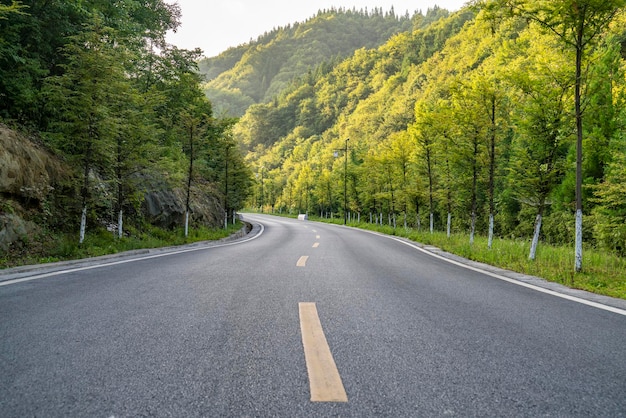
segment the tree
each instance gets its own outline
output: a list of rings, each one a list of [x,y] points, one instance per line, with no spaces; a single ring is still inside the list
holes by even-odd
[[[474,91],[462,82],[458,81],[450,89],[450,99],[454,121],[457,126],[454,139],[456,147],[451,151],[455,159],[455,165],[459,171],[462,187],[458,195],[469,192],[469,202],[470,218],[470,235],[469,242],[473,245],[476,228],[477,212],[479,205],[479,188],[481,181],[484,156],[487,146],[488,133],[491,128],[488,114],[484,113],[480,102],[476,100]]]
[[[189,160],[188,167],[185,194],[185,205],[184,236],[188,237],[190,210],[190,204],[192,184],[195,175],[194,164],[199,152],[198,148],[201,142],[206,140],[208,127],[211,122],[211,110],[210,103],[203,97],[198,98],[187,107],[181,114],[181,134],[185,138],[183,143]],[[193,88],[188,91],[193,92]]]
[[[497,6],[502,4],[509,8],[514,14],[536,22],[557,37],[562,43],[575,51],[574,75],[574,100],[576,132],[576,205],[575,262],[575,271],[579,273],[582,269],[583,255],[582,243],[583,229],[583,199],[582,195],[583,173],[583,89],[585,82],[585,75],[583,71],[583,64],[588,53],[593,50],[605,30],[618,13],[622,12],[626,4],[626,0],[499,0],[492,4]]]
[[[509,163],[510,185],[515,196],[523,203],[536,208],[536,216],[533,237],[529,255],[530,260],[535,259],[544,213],[550,195],[564,174],[566,157],[570,138],[567,127],[569,121],[567,107],[569,100],[570,85],[561,81],[563,77],[558,73],[563,70],[562,62],[553,52],[549,60],[545,59],[548,52],[552,51],[548,46],[549,42],[540,38],[522,52],[523,56],[517,62],[512,60],[510,67],[514,68],[509,74],[508,80],[520,93],[516,100],[518,104],[513,117],[517,129],[512,148],[512,155]]]
[[[136,195],[136,187],[133,180],[140,173],[144,172],[151,164],[150,159],[155,151],[158,132],[153,111],[161,96],[153,92],[141,94],[135,83],[128,83],[120,87],[112,104],[116,105],[116,116],[119,120],[115,139],[114,180],[116,188],[117,237],[122,238],[124,221],[123,216],[125,207],[137,210],[141,200]]]
[[[431,235],[434,231],[434,216],[435,210],[434,206],[435,184],[435,167],[436,163],[435,152],[435,147],[436,141],[439,135],[439,129],[444,128],[436,123],[437,114],[433,110],[433,106],[425,102],[418,102],[415,110],[416,116],[416,120],[410,130],[417,143],[418,166],[428,181],[429,224],[429,228]]]
[[[64,75],[49,77],[46,81],[46,94],[49,100],[50,111],[58,114],[58,120],[55,124],[55,146],[78,160],[82,170],[82,177],[80,190],[81,212],[79,243],[84,242],[88,206],[93,196],[91,181],[94,171],[102,173],[112,166],[112,146],[118,120],[115,116],[114,98],[122,85],[127,82],[121,62],[118,48],[114,46],[115,32],[106,26],[96,14],[90,25],[90,30],[74,36],[64,50],[68,63],[63,65]]]

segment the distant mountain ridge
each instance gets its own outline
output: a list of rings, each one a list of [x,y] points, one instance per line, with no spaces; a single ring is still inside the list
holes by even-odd
[[[295,78],[300,77],[324,63],[339,62],[361,48],[372,49],[382,45],[395,34],[408,31],[437,19],[448,12],[443,9],[436,8],[428,11],[429,20],[418,13],[419,19],[408,15],[397,16],[393,8],[386,12],[377,7],[373,11],[350,9],[333,9],[321,10],[318,14],[307,21],[275,29],[262,35],[255,41],[229,49],[216,57],[206,58],[199,62],[200,70],[206,79],[205,91],[218,115],[241,116],[250,105],[269,101],[286,88]]]

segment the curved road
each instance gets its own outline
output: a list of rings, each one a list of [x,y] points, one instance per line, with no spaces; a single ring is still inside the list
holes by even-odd
[[[46,416],[101,417],[153,416],[290,416],[626,416],[626,311],[601,309],[520,286],[440,260],[398,240],[350,228],[260,215],[245,215],[246,219],[263,226],[259,234],[237,242],[173,251],[51,268],[15,275],[0,271],[0,415],[4,417]]]

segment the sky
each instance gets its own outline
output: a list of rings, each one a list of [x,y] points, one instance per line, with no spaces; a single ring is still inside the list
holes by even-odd
[[[295,0],[165,0],[169,3],[178,3],[182,12],[182,23],[176,34],[170,31],[167,36],[167,41],[181,48],[188,49],[201,48],[207,57],[215,56],[229,48],[254,40],[260,35],[273,29],[297,22],[302,22],[317,14],[318,10],[343,7],[372,10],[376,7],[382,7],[384,11],[389,11],[393,5],[396,15],[402,15],[408,10],[411,16],[417,10],[425,11],[435,5],[453,11],[460,9],[468,0]]]

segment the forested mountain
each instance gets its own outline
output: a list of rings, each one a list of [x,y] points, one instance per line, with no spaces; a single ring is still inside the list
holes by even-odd
[[[3,126],[1,143],[11,147],[0,151],[0,225],[3,232],[13,227],[10,223],[20,216],[38,225],[42,238],[49,231],[75,231],[82,243],[86,231],[114,226],[121,237],[124,233],[122,225],[140,228],[151,222],[167,228],[184,225],[224,225],[224,213],[240,208],[247,197],[251,176],[231,135],[234,120],[214,118],[210,103],[203,93],[197,64],[201,51],[182,50],[165,43],[165,33],[179,25],[180,12],[177,6],[161,0],[74,1],[70,0],[37,1],[26,0],[19,2],[0,3],[0,122],[27,131],[28,135],[15,135]],[[50,163],[38,170],[42,178],[24,178],[33,152],[23,150],[34,148],[53,156],[41,157],[42,161],[61,161],[54,165],[64,168],[53,173]],[[36,137],[37,146],[25,143],[23,149],[14,144]]]
[[[234,116],[241,116],[251,104],[270,101],[287,87],[293,79],[315,69],[321,63],[339,62],[361,48],[372,49],[386,42],[392,35],[425,25],[448,12],[438,8],[429,10],[425,18],[419,13],[412,17],[407,14],[398,17],[393,9],[386,11],[376,7],[373,11],[351,9],[332,9],[319,11],[317,15],[307,21],[275,29],[262,35],[255,41],[229,49],[216,57],[206,58],[200,61],[200,71],[206,78],[205,91],[212,103],[217,114],[225,113]]]
[[[251,106],[235,128],[235,136],[248,153],[247,159],[258,174],[254,203],[266,209],[340,216],[345,210],[363,218],[452,232],[463,231],[526,239],[542,237],[550,243],[573,243],[575,226],[577,154],[583,155],[581,166],[585,241],[626,254],[626,138],[624,134],[626,89],[624,52],[626,48],[626,25],[623,1],[584,2],[585,9],[565,7],[566,1],[545,2],[496,0],[480,2],[422,28],[397,34],[379,48],[357,50],[353,56],[333,66],[321,66],[293,82],[272,101]],[[344,175],[347,180],[347,208],[344,208]],[[584,140],[577,149],[578,127]],[[577,61],[582,70],[577,78]],[[585,40],[579,49],[576,40]],[[582,119],[576,123],[579,108]]]

